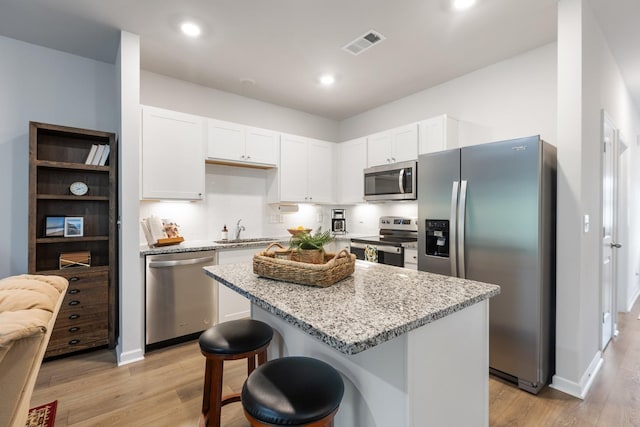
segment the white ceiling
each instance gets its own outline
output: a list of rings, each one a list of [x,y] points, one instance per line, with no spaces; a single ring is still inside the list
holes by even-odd
[[[141,67],[146,70],[337,120],[346,118],[550,42],[556,40],[557,0],[479,0],[475,7],[463,13],[451,11],[448,0],[268,0],[0,0],[0,34],[5,36],[107,62],[114,62],[120,29],[141,35]],[[640,15],[640,2],[636,0],[590,0],[608,38],[615,43],[612,49],[630,86],[640,94],[639,57],[631,41],[640,40],[640,28],[632,20]],[[356,57],[340,48],[371,29],[381,32],[387,39]],[[203,35],[198,39],[189,39],[179,32],[178,23],[187,17],[204,25]],[[337,81],[332,88],[322,87],[316,79],[324,72],[334,73]],[[246,84],[242,80],[252,80],[256,84]]]

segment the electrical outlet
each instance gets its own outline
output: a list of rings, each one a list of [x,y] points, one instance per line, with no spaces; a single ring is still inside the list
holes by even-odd
[[[279,222],[279,215],[277,214],[271,214],[269,219],[269,223],[271,224],[275,224]]]
[[[323,221],[323,215],[322,213],[318,213],[316,216],[316,220],[319,224],[320,223]]]

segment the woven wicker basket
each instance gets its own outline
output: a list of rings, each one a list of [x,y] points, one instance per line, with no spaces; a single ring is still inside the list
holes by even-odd
[[[325,253],[324,258],[324,263],[320,264],[314,264],[275,258],[274,253],[269,251],[274,247],[284,248],[278,243],[272,243],[264,251],[254,255],[253,262],[253,270],[255,274],[265,277],[299,284],[312,285],[322,287],[328,287],[352,274],[355,269],[355,255],[351,254],[345,249],[335,254],[331,253]]]

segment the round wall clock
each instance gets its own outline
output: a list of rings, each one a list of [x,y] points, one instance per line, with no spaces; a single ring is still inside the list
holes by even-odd
[[[79,182],[74,182],[69,186],[70,191],[73,195],[80,196],[87,194],[88,190],[88,187],[86,183],[77,181]]]

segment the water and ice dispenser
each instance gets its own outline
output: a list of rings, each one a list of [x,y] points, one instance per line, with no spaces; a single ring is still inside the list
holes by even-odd
[[[426,255],[449,258],[449,220],[440,220],[426,219]]]

